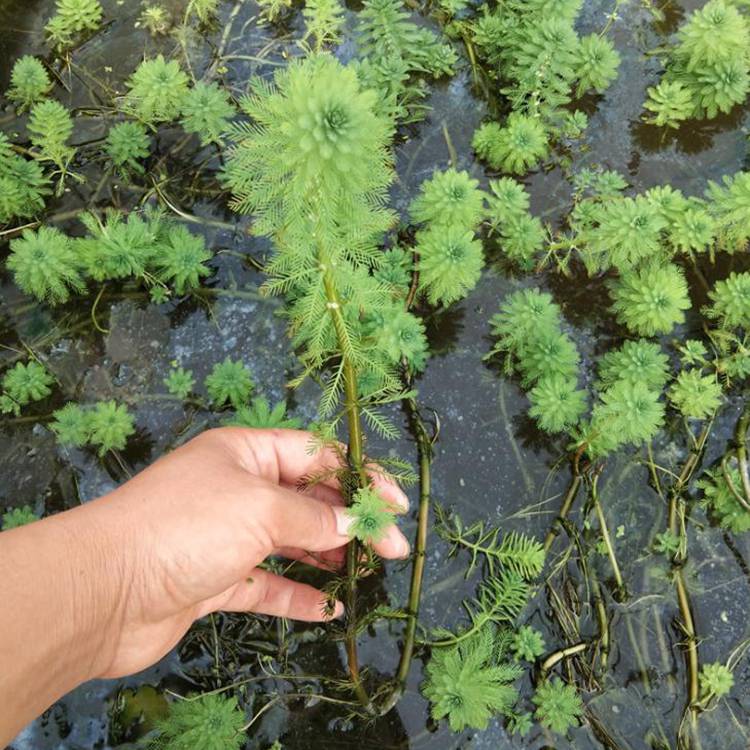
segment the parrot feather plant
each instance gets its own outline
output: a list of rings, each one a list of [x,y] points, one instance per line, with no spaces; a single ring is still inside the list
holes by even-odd
[[[358,630],[357,579],[362,570],[362,553],[392,519],[391,510],[371,487],[372,472],[386,472],[403,481],[411,473],[403,462],[377,461],[367,453],[366,427],[385,438],[397,433],[382,411],[383,406],[413,396],[404,387],[401,370],[423,367],[426,348],[423,324],[404,307],[402,294],[376,272],[386,256],[379,245],[396,218],[387,206],[387,190],[393,178],[390,120],[378,113],[376,93],[361,89],[355,72],[324,53],[295,62],[276,74],[273,82],[257,79],[251,83],[251,93],[240,101],[241,109],[251,120],[233,124],[229,132],[232,141],[224,177],[233,194],[233,209],[255,215],[254,233],[272,238],[275,253],[267,267],[266,293],[285,295],[291,339],[299,354],[303,372],[291,384],[296,385],[312,374],[324,385],[320,404],[321,438],[338,453],[341,465],[330,469],[340,480],[352,520],[353,537],[347,551],[345,604],[347,609],[346,646],[351,682],[360,703],[370,712],[378,711],[360,673],[356,641]],[[399,696],[413,650],[421,568],[410,601],[409,622],[396,687],[385,701],[385,711]],[[346,422],[347,446],[345,453],[332,439],[339,425]],[[399,330],[377,324],[378,320],[396,320]],[[420,527],[424,530],[427,512],[420,513]]]

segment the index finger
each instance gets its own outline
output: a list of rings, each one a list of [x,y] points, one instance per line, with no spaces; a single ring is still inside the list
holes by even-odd
[[[306,431],[286,429],[257,429],[236,427],[232,428],[222,428],[220,432],[225,433],[245,468],[252,473],[260,475],[271,481],[296,486],[307,477],[324,474],[321,484],[340,490],[340,483],[335,472],[340,465],[339,457],[334,449],[329,446],[317,447],[313,433]],[[395,482],[380,471],[369,469],[368,474],[373,486],[383,499],[401,512],[407,512],[409,505],[408,497]]]

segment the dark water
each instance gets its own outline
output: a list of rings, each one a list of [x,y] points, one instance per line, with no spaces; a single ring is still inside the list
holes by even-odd
[[[40,351],[63,387],[37,410],[42,417],[67,399],[117,398],[136,414],[138,431],[119,465],[84,452],[60,450],[44,424],[10,420],[0,428],[0,508],[31,503],[38,512],[53,513],[97,497],[164,452],[217,421],[165,398],[162,381],[173,360],[194,371],[198,382],[226,355],[248,363],[261,392],[274,401],[287,397],[293,412],[306,420],[314,418],[316,393],[311,385],[290,396],[284,386],[293,366],[277,304],[256,294],[260,278],[243,256],[262,258],[267,246],[247,236],[248,221],[229,214],[210,177],[220,165],[214,154],[192,142],[176,151],[181,131],[160,133],[153,162],[170,175],[169,194],[183,210],[212,222],[198,227],[217,253],[209,296],[179,304],[149,305],[141,294],[105,294],[96,315],[108,334],[97,333],[90,322],[91,297],[65,307],[61,316],[29,304],[0,269],[0,366],[13,360],[22,343]],[[601,494],[631,597],[620,604],[604,588],[613,633],[610,666],[585,695],[590,721],[563,738],[546,736],[537,728],[524,740],[510,738],[497,720],[485,732],[456,735],[428,720],[428,706],[418,692],[423,664],[415,659],[406,696],[391,714],[371,724],[350,721],[340,709],[312,699],[276,703],[252,728],[247,748],[265,748],[279,736],[285,748],[541,748],[633,748],[672,747],[684,704],[684,668],[676,603],[666,560],[647,553],[655,533],[664,529],[665,509],[637,455],[623,454],[607,462],[601,481]],[[526,414],[527,403],[518,385],[481,361],[490,346],[488,321],[507,292],[531,283],[546,285],[562,305],[592,379],[597,355],[620,342],[623,332],[612,323],[603,286],[584,277],[515,278],[490,252],[490,262],[478,287],[463,304],[427,317],[435,355],[419,384],[421,404],[439,413],[441,429],[433,470],[434,497],[456,508],[468,523],[477,519],[543,537],[552,522],[569,479],[564,446],[539,434]],[[219,658],[214,664],[212,623],[200,622],[179,648],[147,672],[124,681],[91,683],[72,693],[24,731],[12,745],[15,750],[109,748],[136,739],[118,719],[123,687],[147,684],[184,694],[271,671],[337,675],[343,667],[343,650],[322,631],[219,615],[215,620]],[[667,6],[665,21],[657,26],[645,5],[624,3],[610,33],[624,56],[618,79],[603,96],[589,101],[590,125],[574,164],[621,170],[637,191],[667,182],[689,194],[701,195],[707,180],[736,172],[746,159],[746,112],[683,128],[668,137],[638,122],[646,89],[658,77],[658,62],[645,56],[692,6]],[[750,552],[747,539],[726,537],[697,513],[690,527],[690,560],[685,574],[694,604],[702,662],[721,660],[750,633],[750,587],[745,562]],[[54,94],[67,105],[90,113],[77,118],[75,142],[94,141],[105,135],[109,100],[144,55],[160,52],[184,59],[174,38],[153,39],[136,27],[139,4],[105,2],[106,27],[77,51]],[[471,93],[465,61],[455,78],[432,89],[428,120],[410,129],[397,147],[399,181],[393,191],[394,207],[403,212],[421,181],[449,163],[448,134],[463,167],[485,182],[484,169],[473,161],[470,135],[485,113],[485,104]],[[296,48],[297,13],[280,36],[257,24],[257,6],[225,2],[217,28],[190,37],[185,44],[197,74],[207,66],[226,29],[224,82],[239,95],[251,73],[267,73]],[[422,624],[455,627],[464,621],[460,600],[473,592],[480,572],[464,580],[465,559],[447,559],[447,546],[433,537],[427,558]],[[135,206],[144,194],[111,177],[102,178],[101,161],[93,157],[77,168],[88,180],[49,202],[50,219],[66,231],[82,231],[70,212],[85,206]],[[25,51],[45,55],[41,33],[51,2],[0,2],[0,88],[5,89],[11,61]],[[750,664],[741,662],[732,695],[700,720],[702,748],[747,748]],[[554,222],[569,209],[570,189],[559,168],[527,178],[534,212]],[[374,673],[392,674],[398,659],[398,630],[381,623],[361,638],[361,659]],[[398,606],[407,595],[408,569],[388,564],[382,577],[370,584],[373,596]],[[549,650],[566,645],[541,590],[526,615],[545,634]],[[703,463],[710,464],[724,452],[740,405],[732,402],[721,412]],[[654,447],[657,463],[674,467],[685,454],[684,440],[676,425],[663,433]],[[257,712],[265,695],[298,691],[290,681],[268,677],[248,684],[242,697]],[[600,29],[612,4],[592,0],[581,15],[580,32]],[[596,633],[586,594],[581,588],[583,639]],[[404,428],[404,439],[384,448],[414,460],[414,446]],[[611,574],[605,557],[592,562],[603,582]],[[14,119],[9,108],[0,120],[12,132]],[[179,17],[183,5],[175,0],[167,4]],[[563,548],[560,544],[551,553],[551,566]],[[416,522],[403,524],[410,535]]]

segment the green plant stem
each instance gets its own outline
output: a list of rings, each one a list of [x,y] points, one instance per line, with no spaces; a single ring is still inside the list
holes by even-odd
[[[713,419],[709,420],[704,426],[670,492],[668,518],[668,529],[672,534],[681,538],[680,550],[675,554],[672,561],[674,582],[683,629],[686,638],[685,653],[687,676],[687,700],[684,712],[690,716],[691,729],[694,731],[697,724],[697,706],[699,698],[699,665],[698,643],[692,608],[683,571],[683,567],[687,556],[686,541],[684,537],[684,501],[681,496],[696,468],[709,434]]]
[[[750,424],[750,400],[746,399],[743,410],[740,417],[737,422],[734,436],[736,444],[735,450],[746,503],[750,503],[750,477],[748,469],[747,442],[747,435]]]
[[[357,480],[357,487],[362,488],[369,486],[364,464],[364,445],[358,396],[356,371],[349,357],[344,354],[348,349],[346,345],[347,335],[340,302],[332,275],[325,262],[321,262],[325,292],[329,311],[331,315],[343,361],[345,410],[347,415],[348,433],[348,459],[350,467]],[[346,555],[347,583],[346,592],[346,608],[348,615],[345,642],[349,672],[358,699],[363,707],[372,712],[371,700],[361,680],[357,648],[356,610],[357,588],[357,580],[360,557],[360,546],[356,539],[351,539],[347,546]]]
[[[616,556],[606,520],[600,501],[598,493],[598,486],[599,472],[593,476],[591,483],[591,493],[593,505],[596,512],[599,523],[601,535],[610,561],[617,586],[620,594],[623,595],[625,591],[623,579]]]
[[[420,496],[417,527],[414,544],[414,556],[407,609],[407,621],[399,664],[396,676],[396,686],[382,707],[381,714],[387,713],[397,703],[404,691],[413,655],[420,603],[425,561],[431,490],[432,441],[428,435],[414,399],[407,399],[406,404],[416,436],[419,461]]]
[[[578,459],[577,455],[573,462],[573,477],[569,486],[559,513],[552,527],[546,535],[544,543],[544,549],[545,553],[549,551],[559,531],[560,524],[566,519],[576,497],[582,480],[582,476],[579,470]]]

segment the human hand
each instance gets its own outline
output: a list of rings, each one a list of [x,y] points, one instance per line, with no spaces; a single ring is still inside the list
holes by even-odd
[[[104,546],[120,556],[113,611],[95,671],[98,676],[116,677],[136,672],[155,662],[179,641],[194,620],[218,610],[255,612],[309,621],[325,620],[325,596],[319,590],[256,567],[272,553],[316,565],[339,566],[343,563],[349,520],[334,478],[301,492],[296,489],[300,479],[338,465],[336,454],[329,448],[310,455],[310,433],[292,430],[254,430],[239,428],[223,428],[206,432],[160,460],[110,494],[79,509],[90,514],[91,527],[110,541]],[[394,524],[374,549],[385,558],[407,557],[409,544]],[[401,489],[380,475],[371,478],[384,500],[398,512],[405,512],[409,503]],[[344,613],[340,602],[335,604],[334,617]]]

